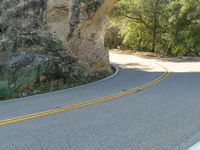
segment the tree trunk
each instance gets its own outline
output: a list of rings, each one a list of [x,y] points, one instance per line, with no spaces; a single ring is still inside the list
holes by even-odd
[[[151,51],[154,52],[155,52],[156,48],[156,38],[158,23],[158,9],[160,8],[158,8],[160,0],[156,0],[155,2],[153,14],[153,22],[152,37],[152,47]]]
[[[154,52],[155,52],[156,46],[156,37],[157,23],[157,19],[155,16],[153,26],[152,40],[152,47],[151,51]]]

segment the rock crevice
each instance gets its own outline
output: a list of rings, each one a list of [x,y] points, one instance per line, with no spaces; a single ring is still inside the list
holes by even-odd
[[[52,57],[52,67],[58,62],[66,65],[61,65],[59,73],[68,77],[69,78],[75,76],[92,76],[94,75],[111,72],[109,61],[108,52],[104,46],[104,33],[107,19],[106,15],[110,12],[116,0],[40,0],[1,0],[0,3],[0,67],[0,74],[6,67],[7,71],[10,68],[12,74],[20,74],[20,70],[26,70],[26,67],[31,67],[35,68],[40,67],[40,69],[45,67],[45,61],[41,61],[36,67],[31,62],[37,58],[46,58],[50,61],[49,57]],[[11,67],[3,62],[15,62],[22,65],[14,65]],[[23,58],[30,58],[31,55],[34,59],[23,59],[21,63],[15,60],[17,59],[20,61],[19,56],[23,56]],[[57,70],[46,70],[46,73],[57,74]],[[73,72],[65,72],[66,68],[73,68]],[[60,53],[65,56],[71,59],[63,59]],[[74,59],[73,63],[69,62]],[[55,62],[55,58],[59,60]],[[5,79],[1,78],[1,82]],[[10,84],[14,87],[13,83]]]

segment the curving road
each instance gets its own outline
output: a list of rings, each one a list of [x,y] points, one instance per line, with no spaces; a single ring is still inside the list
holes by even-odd
[[[0,150],[186,150],[196,143],[190,150],[197,150],[200,139],[200,59],[150,59],[132,55],[127,55],[111,53],[111,61],[119,67],[119,73],[112,78],[99,82],[72,89],[55,92],[47,94],[0,102]],[[170,72],[170,76],[165,68],[166,67]]]

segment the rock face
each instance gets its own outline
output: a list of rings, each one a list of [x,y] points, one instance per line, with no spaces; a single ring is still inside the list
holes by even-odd
[[[98,74],[107,73],[111,72],[109,61],[108,53],[104,46],[104,33],[106,25],[106,16],[111,10],[116,0],[0,0],[0,70],[1,76],[8,74],[5,76],[15,75],[20,74],[20,71],[29,68],[33,68],[33,70],[40,70],[37,74],[37,81],[40,76],[47,76],[44,78],[51,78],[50,73],[53,77],[58,75],[65,76],[70,80],[70,76],[92,76]],[[45,69],[46,66],[57,69]],[[5,70],[9,70],[9,73],[5,73]],[[31,81],[36,79],[32,78]],[[15,84],[12,81],[11,84]],[[11,85],[14,87],[17,85]]]

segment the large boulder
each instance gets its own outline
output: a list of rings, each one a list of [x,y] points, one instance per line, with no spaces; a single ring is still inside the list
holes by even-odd
[[[24,75],[20,71],[27,67],[37,70],[45,67],[45,65],[51,62],[53,68],[59,64],[58,70],[54,69],[50,70],[46,69],[44,74],[51,74],[53,78],[59,74],[65,76],[70,80],[70,77],[79,76],[94,76],[100,74],[105,74],[111,72],[108,53],[104,46],[104,33],[107,19],[106,15],[110,12],[116,0],[0,0],[0,68],[0,72],[2,76],[5,68],[12,74],[6,77],[13,76],[17,77],[18,74]],[[37,76],[37,78],[43,75],[45,71],[41,71]],[[65,71],[70,69],[74,71]],[[52,78],[50,76],[44,78]]]

